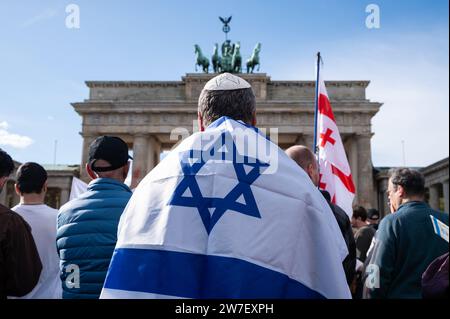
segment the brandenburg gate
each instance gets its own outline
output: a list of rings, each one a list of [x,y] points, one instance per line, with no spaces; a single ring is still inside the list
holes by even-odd
[[[136,185],[159,161],[161,152],[172,148],[180,139],[183,134],[192,133],[197,116],[197,103],[201,90],[207,81],[217,74],[188,73],[179,81],[86,81],[89,88],[89,98],[82,102],[72,104],[75,110],[82,118],[82,130],[83,144],[81,178],[88,181],[84,168],[87,158],[89,145],[97,136],[106,135],[118,136],[127,142],[133,153],[132,185]],[[327,81],[326,86],[350,164],[357,192],[354,203],[368,207],[377,207],[376,188],[371,157],[371,119],[379,110],[381,103],[369,101],[366,97],[366,91],[369,81]],[[269,132],[272,127],[278,129],[278,145],[284,149],[295,144],[302,144],[312,148],[314,127],[314,105],[315,81],[274,81],[265,73],[238,74],[251,84],[257,99],[257,126]]]

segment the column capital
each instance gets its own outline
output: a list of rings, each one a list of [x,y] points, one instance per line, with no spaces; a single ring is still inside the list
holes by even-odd
[[[134,140],[137,139],[142,138],[146,139],[148,138],[148,134],[142,133],[136,133],[132,135]]]
[[[373,132],[368,133],[370,132],[356,132],[351,135],[353,135],[357,138],[359,139],[360,138],[371,138],[375,135],[374,134]]]
[[[100,135],[98,134],[97,134],[86,132],[79,132],[80,135],[84,138],[95,138]]]

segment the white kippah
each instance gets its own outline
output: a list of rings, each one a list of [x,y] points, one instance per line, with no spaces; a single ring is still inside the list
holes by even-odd
[[[223,73],[213,78],[206,83],[204,90],[208,90],[212,91],[217,90],[235,90],[240,89],[251,88],[251,86],[248,82],[241,78],[232,74],[228,73]]]

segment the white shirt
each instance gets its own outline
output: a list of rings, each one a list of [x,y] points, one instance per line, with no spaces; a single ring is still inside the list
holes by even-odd
[[[32,229],[32,233],[42,264],[42,269],[38,283],[32,291],[19,299],[58,299],[62,298],[62,287],[59,275],[59,257],[57,253],[56,244],[57,217],[58,211],[44,204],[38,205],[28,205],[20,204],[11,209],[25,219]]]

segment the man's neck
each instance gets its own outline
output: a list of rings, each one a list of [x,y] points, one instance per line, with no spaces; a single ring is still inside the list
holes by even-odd
[[[402,199],[402,205],[410,202],[420,202],[424,201],[424,198],[420,196],[413,196],[411,197]]]
[[[44,204],[44,195],[40,194],[36,194],[32,193],[34,194],[23,194],[20,199],[20,203],[23,205],[40,205]]]

